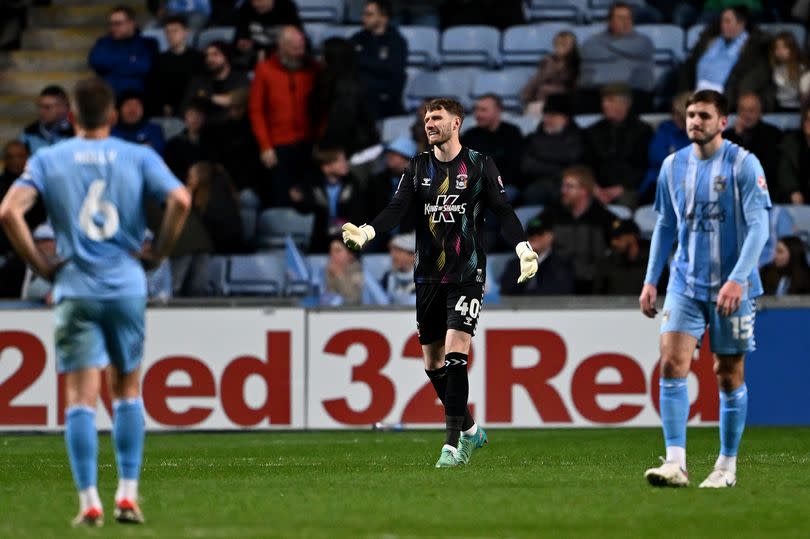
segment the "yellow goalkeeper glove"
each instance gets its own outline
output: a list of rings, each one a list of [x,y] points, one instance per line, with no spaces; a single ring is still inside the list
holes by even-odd
[[[516,247],[516,253],[520,260],[520,275],[517,282],[520,284],[534,277],[538,270],[538,256],[531,246],[528,242],[521,242]]]
[[[342,235],[344,243],[352,250],[360,250],[367,242],[372,240],[376,234],[374,229],[372,226],[365,224],[359,227],[351,223],[347,223],[342,226]]]

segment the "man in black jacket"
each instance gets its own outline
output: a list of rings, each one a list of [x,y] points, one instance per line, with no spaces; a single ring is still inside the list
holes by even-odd
[[[251,70],[257,61],[261,61],[275,50],[281,30],[284,26],[290,25],[302,28],[302,24],[296,4],[291,0],[250,0],[243,3],[238,13],[233,44],[236,50],[233,64],[242,69]]]
[[[502,295],[551,295],[574,294],[574,267],[570,260],[562,256],[553,248],[554,236],[552,224],[548,218],[538,215],[529,221],[527,225],[527,240],[538,256],[538,272],[534,277],[520,284],[516,283],[520,274],[520,260],[510,260],[500,279]]]
[[[597,261],[594,282],[594,294],[607,295],[627,295],[632,296],[637,294],[638,282],[643,282],[646,272],[647,261],[649,257],[649,243],[641,240],[639,227],[631,220],[622,220],[616,219],[612,225],[610,235],[610,249],[602,258]]]
[[[388,0],[369,0],[365,5],[362,16],[363,29],[351,37],[357,56],[360,77],[365,82],[368,92],[374,99],[378,119],[402,114],[402,94],[406,79],[405,67],[407,62],[408,50],[407,43],[398,30],[390,25],[391,6]]]
[[[724,138],[747,149],[759,159],[765,173],[766,178],[778,185],[777,179],[780,155],[780,142],[783,134],[780,129],[762,121],[762,105],[760,97],[754,93],[746,93],[741,95],[738,101],[737,115],[732,126],[726,129],[723,133]]]
[[[169,49],[158,56],[150,76],[150,82],[148,86],[149,104],[154,115],[171,116],[182,116],[181,103],[185,95],[189,83],[194,77],[203,73],[205,69],[203,55],[197,50],[187,45],[188,29],[186,19],[179,16],[171,16],[166,19],[163,29],[169,45]]]

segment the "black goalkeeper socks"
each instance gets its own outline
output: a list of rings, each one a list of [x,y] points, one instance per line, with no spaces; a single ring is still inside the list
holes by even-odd
[[[469,390],[469,385],[467,373],[467,362],[468,356],[459,352],[449,352],[445,357],[446,372],[445,409],[447,435],[445,443],[453,447],[457,446],[461,430],[464,428],[465,415],[469,415],[467,405]]]
[[[430,370],[425,370],[425,372],[432,384],[438,397],[444,406],[445,402],[445,397],[447,385],[447,365],[446,365],[438,369]],[[467,408],[466,406],[464,418],[461,428],[462,432],[471,428],[475,423],[468,406]]]

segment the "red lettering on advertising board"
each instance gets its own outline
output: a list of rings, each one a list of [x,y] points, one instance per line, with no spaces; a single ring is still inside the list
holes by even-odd
[[[518,330],[500,329],[486,331],[486,348],[487,352],[486,371],[486,421],[507,423],[513,421],[512,387],[517,386],[524,387],[543,421],[550,422],[571,422],[572,419],[559,393],[548,382],[563,370],[566,360],[566,345],[557,333],[546,330]],[[512,365],[513,349],[520,346],[535,348],[541,358],[533,367],[517,368]]]
[[[366,425],[380,421],[391,411],[395,398],[395,389],[392,381],[380,372],[390,360],[391,350],[386,337],[376,331],[364,329],[348,329],[340,332],[331,337],[324,347],[324,353],[344,356],[351,346],[360,345],[366,350],[366,361],[352,369],[351,381],[365,383],[371,395],[370,403],[365,410],[356,411],[350,407],[347,398],[323,400],[323,406],[333,419],[346,425]]]
[[[601,394],[620,394],[624,395],[635,394],[643,395],[646,390],[644,371],[633,359],[627,356],[618,354],[598,354],[587,358],[577,367],[572,379],[571,392],[574,405],[583,417],[594,422],[608,424],[626,422],[637,416],[643,409],[642,405],[621,404],[610,410],[604,409],[598,404],[597,397]],[[619,372],[621,381],[617,383],[597,383],[597,378],[602,369],[614,369]]]
[[[689,419],[700,416],[701,421],[719,421],[719,391],[713,365],[714,359],[712,354],[708,335],[706,335],[699,350],[698,357],[692,361],[690,371],[696,375],[698,382],[698,393],[697,398],[690,407]],[[651,381],[651,394],[655,410],[660,414],[660,359],[652,370]]]
[[[172,411],[168,406],[167,399],[174,397],[214,397],[216,393],[214,377],[208,367],[198,359],[186,356],[171,356],[160,360],[150,367],[143,378],[143,398],[146,411],[156,422],[171,426],[190,426],[204,421],[213,411],[211,407],[199,407],[193,406],[180,413]],[[168,378],[175,371],[185,372],[190,377],[190,383],[184,386],[174,385],[169,385]]]
[[[254,426],[267,419],[270,423],[283,424],[291,424],[291,341],[289,332],[266,332],[267,362],[255,357],[242,356],[229,363],[223,372],[220,391],[224,412],[231,421],[240,426]],[[244,384],[250,375],[259,375],[267,386],[267,396],[264,404],[254,409],[244,401]]]
[[[16,348],[20,352],[22,359],[20,367],[7,379],[0,386],[0,425],[47,425],[47,407],[36,405],[11,405],[12,401],[32,385],[39,377],[43,371],[46,364],[46,351],[39,339],[34,335],[26,332],[16,331],[0,331],[0,354],[10,348]]]

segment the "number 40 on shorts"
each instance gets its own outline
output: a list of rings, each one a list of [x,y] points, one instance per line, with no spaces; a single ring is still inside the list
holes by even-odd
[[[480,301],[476,298],[472,298],[468,303],[467,296],[462,295],[458,300],[454,308],[455,311],[459,312],[462,316],[467,317],[469,312],[469,317],[476,319],[480,313],[481,305]]]

